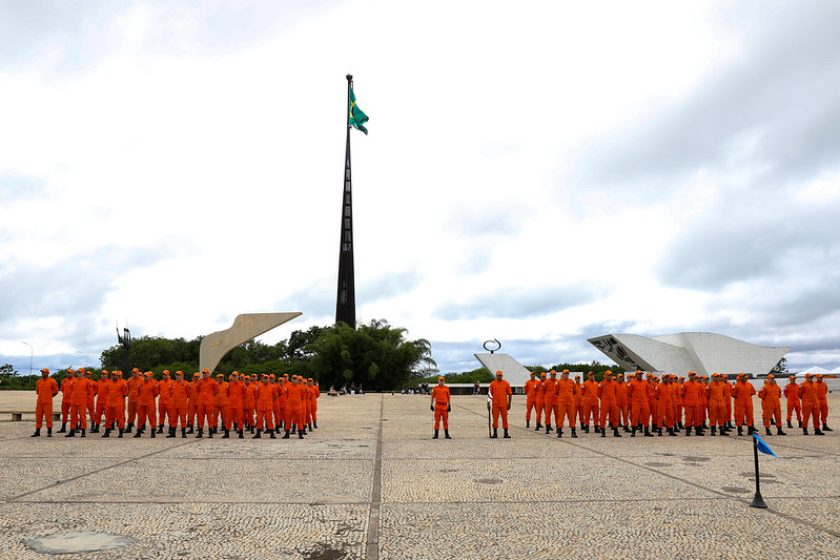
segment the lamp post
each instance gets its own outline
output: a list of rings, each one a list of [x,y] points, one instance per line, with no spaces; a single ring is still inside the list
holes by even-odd
[[[124,349],[123,366],[123,371],[127,374],[129,370],[129,351],[132,341],[130,330],[127,328],[122,329],[124,334],[120,335],[118,327],[117,329],[118,342],[122,345]]]
[[[34,350],[33,346],[29,343],[25,341],[21,341],[21,342],[29,347],[30,351],[30,361],[29,372],[30,376],[32,375],[33,365]]]

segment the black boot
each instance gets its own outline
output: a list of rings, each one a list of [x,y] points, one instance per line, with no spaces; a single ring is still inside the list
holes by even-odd
[[[490,437],[494,439],[497,438],[498,438],[497,431],[498,430],[494,428],[493,430],[493,434]],[[547,431],[546,433],[548,433]]]
[[[504,435],[503,437],[507,439],[510,439],[511,437],[509,434],[508,429],[504,429]]]
[[[530,428],[530,420],[526,420],[526,428]]]
[[[619,432],[618,427],[614,427],[613,430],[613,437],[622,437]]]
[[[822,430],[825,432],[829,432],[834,430],[829,427],[828,427],[826,423],[823,423]]]
[[[272,439],[276,439],[276,435],[274,430],[271,430],[269,433],[269,438]]]
[[[558,438],[562,438],[563,434],[563,430],[558,428],[556,437]]]
[[[771,418],[771,425],[774,425],[775,427],[775,419],[773,418]]]
[[[803,430],[803,435],[809,435],[808,432],[807,427],[804,427]]]
[[[299,439],[304,439],[304,431],[299,430],[298,435]]]
[[[543,426],[538,422],[537,423],[535,429],[535,431],[537,431],[541,430]]]
[[[130,422],[125,428],[124,431],[124,433],[129,434],[127,433],[132,433],[132,430],[133,426]]]
[[[47,437],[52,437],[52,428],[47,427]]]
[[[238,432],[238,439],[243,439],[244,437],[243,429],[240,429]]]
[[[151,438],[155,438],[156,436],[156,431],[154,428],[150,427],[150,436]]]
[[[261,439],[261,434],[262,430],[257,428],[256,433],[252,438],[253,439]]]
[[[772,434],[769,427],[765,427],[765,435],[767,436],[771,436]]]
[[[163,432],[163,428],[164,428],[163,424],[159,424],[157,429],[157,433],[160,434],[164,433]]]
[[[86,431],[83,427],[81,430],[81,434],[80,436],[81,438],[85,438],[86,436]]]
[[[601,438],[606,437],[605,430],[602,430],[601,433]]]
[[[792,424],[790,420],[787,421],[787,426],[789,429],[793,429],[793,428]]]
[[[175,438],[176,436],[176,430],[175,428],[170,426],[168,430],[168,432],[166,438]]]
[[[552,431],[552,426],[550,424],[546,424],[546,429],[545,433],[548,434]]]
[[[801,420],[798,420],[798,426],[799,428],[803,428],[803,424]]]
[[[229,430],[225,429],[224,432],[224,436],[223,434],[222,439],[226,439],[230,438]],[[274,435],[272,431],[272,436]]]
[[[290,431],[286,429],[285,434],[282,438],[283,439],[289,439],[290,437]]]
[[[691,426],[686,426],[685,431],[685,436],[690,436],[691,434]]]
[[[40,428],[36,428],[35,432],[29,437],[40,437],[41,433],[39,432],[41,432]]]
[[[716,428],[714,425],[711,427],[711,431],[710,435],[712,436],[716,436]]]
[[[759,432],[752,425],[748,427],[748,431],[747,434],[748,436]]]
[[[66,437],[75,437],[75,430],[71,429],[65,436]]]
[[[90,433],[93,434],[93,433],[97,433],[99,432],[98,425],[94,424],[91,427]]]
[[[782,431],[782,429],[779,425],[779,427],[777,427],[777,435],[781,436],[785,436],[787,435],[786,432]]]
[[[819,427],[815,427],[814,431],[814,435],[820,436],[825,435],[824,432],[821,431]]]
[[[438,430],[435,430],[432,439],[438,439],[439,435],[438,434]]]
[[[571,427],[571,436],[572,438],[576,438],[578,437],[576,432],[576,428],[575,427]]]
[[[652,433],[650,431],[648,426],[646,425],[645,424],[644,431],[644,435],[647,437],[654,437]]]
[[[632,427],[631,437],[636,437],[636,434],[637,428],[634,424]]]
[[[669,428],[668,429],[668,435],[671,436],[676,436],[676,434],[673,427]]]
[[[319,429],[318,428],[317,422],[313,422],[313,426],[315,429]]]
[[[743,436],[743,428],[740,424],[737,429],[737,432],[738,436]]]
[[[445,435],[445,439],[452,439],[447,429],[444,430]]]
[[[123,429],[119,429],[118,438],[123,438],[124,431]]]
[[[660,425],[657,429],[657,435],[661,437],[662,435],[663,437],[663,430],[661,426]]]
[[[100,437],[105,438],[110,437],[110,434],[111,430],[106,428],[102,436]]]
[[[196,439],[200,439],[203,438],[203,429],[201,428],[199,428],[195,431],[197,431]]]
[[[194,425],[191,425],[186,428],[186,433],[191,434],[192,434],[195,432]]]
[[[626,425],[623,427],[623,431],[626,433],[631,433],[631,429]]]
[[[142,434],[140,430],[137,430],[134,436],[132,437],[136,438],[140,438]]]
[[[186,428],[181,428],[181,436],[182,438],[186,438],[187,437],[187,433]]]
[[[63,422],[61,428],[56,432],[59,433],[66,433],[66,422]]]

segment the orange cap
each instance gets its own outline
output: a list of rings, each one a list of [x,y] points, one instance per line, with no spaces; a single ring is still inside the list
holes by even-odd
[[[545,372],[541,372],[540,375],[541,378],[544,379],[546,378],[546,374]]]
[[[437,381],[443,381],[446,379],[442,376],[438,376]]]
[[[136,372],[139,373],[140,373],[140,372],[139,368],[136,367],[132,369],[132,373]]]
[[[49,374],[50,372],[49,368],[43,368],[40,370],[42,373],[46,373]]]
[[[768,374],[767,379],[775,379],[775,375],[771,373],[772,374]]]

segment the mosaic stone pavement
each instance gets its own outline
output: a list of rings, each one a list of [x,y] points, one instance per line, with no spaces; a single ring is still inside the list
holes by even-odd
[[[732,558],[840,558],[840,429],[824,437],[804,436],[795,428],[789,436],[765,438],[782,459],[761,455],[762,493],[770,509],[750,509],[754,486],[752,446],[748,437],[599,437],[593,434],[561,439],[524,429],[524,399],[515,398],[510,439],[488,440],[484,397],[454,397],[451,420],[453,440],[431,440],[431,417],[426,396],[373,395],[320,398],[320,428],[305,440],[98,438],[30,438],[32,421],[0,423],[0,559],[62,559],[185,558],[337,560],[351,559]],[[34,401],[34,394],[2,392],[3,404],[25,407]],[[830,395],[831,424],[840,428],[840,395]]]

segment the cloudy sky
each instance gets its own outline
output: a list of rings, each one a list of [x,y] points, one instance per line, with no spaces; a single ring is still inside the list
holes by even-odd
[[[840,2],[704,2],[373,2],[350,0],[235,2],[0,1],[0,360],[28,370],[30,342],[37,366],[81,365],[115,342],[115,322],[136,334],[190,338],[224,328],[241,312],[302,311],[304,317],[263,337],[268,343],[334,318],[343,165],[346,73],[354,74],[358,103],[370,115],[369,136],[353,131],[357,303],[360,320],[382,318],[430,341],[443,371],[472,369],[483,339],[496,338],[525,364],[605,359],[585,338],[613,331],[649,335],[707,329],[762,344],[790,346],[792,366],[840,366]]]

